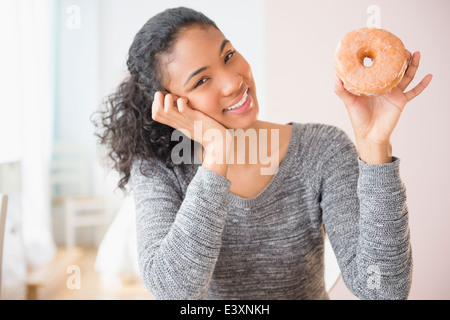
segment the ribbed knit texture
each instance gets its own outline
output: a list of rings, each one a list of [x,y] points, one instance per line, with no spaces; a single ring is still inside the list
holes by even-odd
[[[392,163],[380,165],[369,165],[360,161],[353,143],[342,130],[327,125],[293,123],[293,129],[287,152],[276,174],[260,194],[249,200],[230,193],[231,181],[194,163],[184,170],[178,167],[169,170],[160,160],[152,163],[137,160],[132,168],[131,181],[136,207],[138,256],[142,279],[156,299],[328,299],[324,281],[324,237],[326,231],[336,255],[346,286],[360,299],[406,299],[410,289],[412,265],[405,189],[399,174],[399,161],[396,157]]]

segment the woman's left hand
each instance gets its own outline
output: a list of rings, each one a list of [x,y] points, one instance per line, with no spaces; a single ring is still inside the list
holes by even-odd
[[[373,97],[353,95],[344,88],[343,83],[336,74],[335,92],[344,103],[350,118],[356,138],[356,140],[361,159],[365,162],[375,164],[389,162],[390,144],[390,137],[406,104],[420,94],[428,85],[432,78],[431,73],[424,77],[420,83],[408,92],[404,92],[414,78],[420,62],[420,52],[415,52],[402,80],[391,92],[380,96]]]

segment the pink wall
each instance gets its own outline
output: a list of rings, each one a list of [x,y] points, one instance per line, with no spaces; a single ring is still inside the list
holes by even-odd
[[[450,92],[450,65],[449,61],[450,39],[450,0],[401,0],[393,1],[329,0],[309,1],[287,0],[266,0],[266,45],[267,73],[265,85],[258,88],[265,91],[267,108],[263,118],[274,122],[285,123],[290,121],[327,123],[340,127],[353,137],[350,123],[345,108],[333,91],[334,81],[333,54],[339,40],[348,31],[365,26],[370,15],[366,11],[371,4],[380,7],[381,26],[399,36],[410,51],[420,51],[422,55],[421,65],[414,81],[413,86],[428,73],[432,73],[434,78],[430,86],[424,93],[408,104],[392,137],[394,155],[401,159],[401,171],[407,190],[414,264],[413,283],[409,299],[450,299],[450,205],[450,104],[447,96]],[[343,299],[354,298],[340,279],[331,293],[331,299]]]

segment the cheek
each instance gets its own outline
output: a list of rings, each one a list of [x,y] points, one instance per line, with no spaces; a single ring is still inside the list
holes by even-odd
[[[238,67],[241,74],[245,77],[251,79],[253,78],[252,71],[250,66],[246,59],[241,55],[240,56],[239,63],[239,67]]]
[[[196,110],[200,111],[208,115],[216,113],[221,110],[219,105],[218,96],[219,95],[215,94],[206,91],[200,94],[197,94],[193,97],[189,98],[189,101],[191,101],[191,107]]]

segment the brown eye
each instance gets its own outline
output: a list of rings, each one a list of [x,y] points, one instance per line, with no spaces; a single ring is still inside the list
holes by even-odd
[[[230,59],[231,59],[235,52],[236,51],[231,51],[233,52],[228,53],[225,58],[225,63]]]
[[[206,82],[208,80],[206,78],[202,78],[199,82],[198,81],[194,87],[195,88],[196,88]]]

